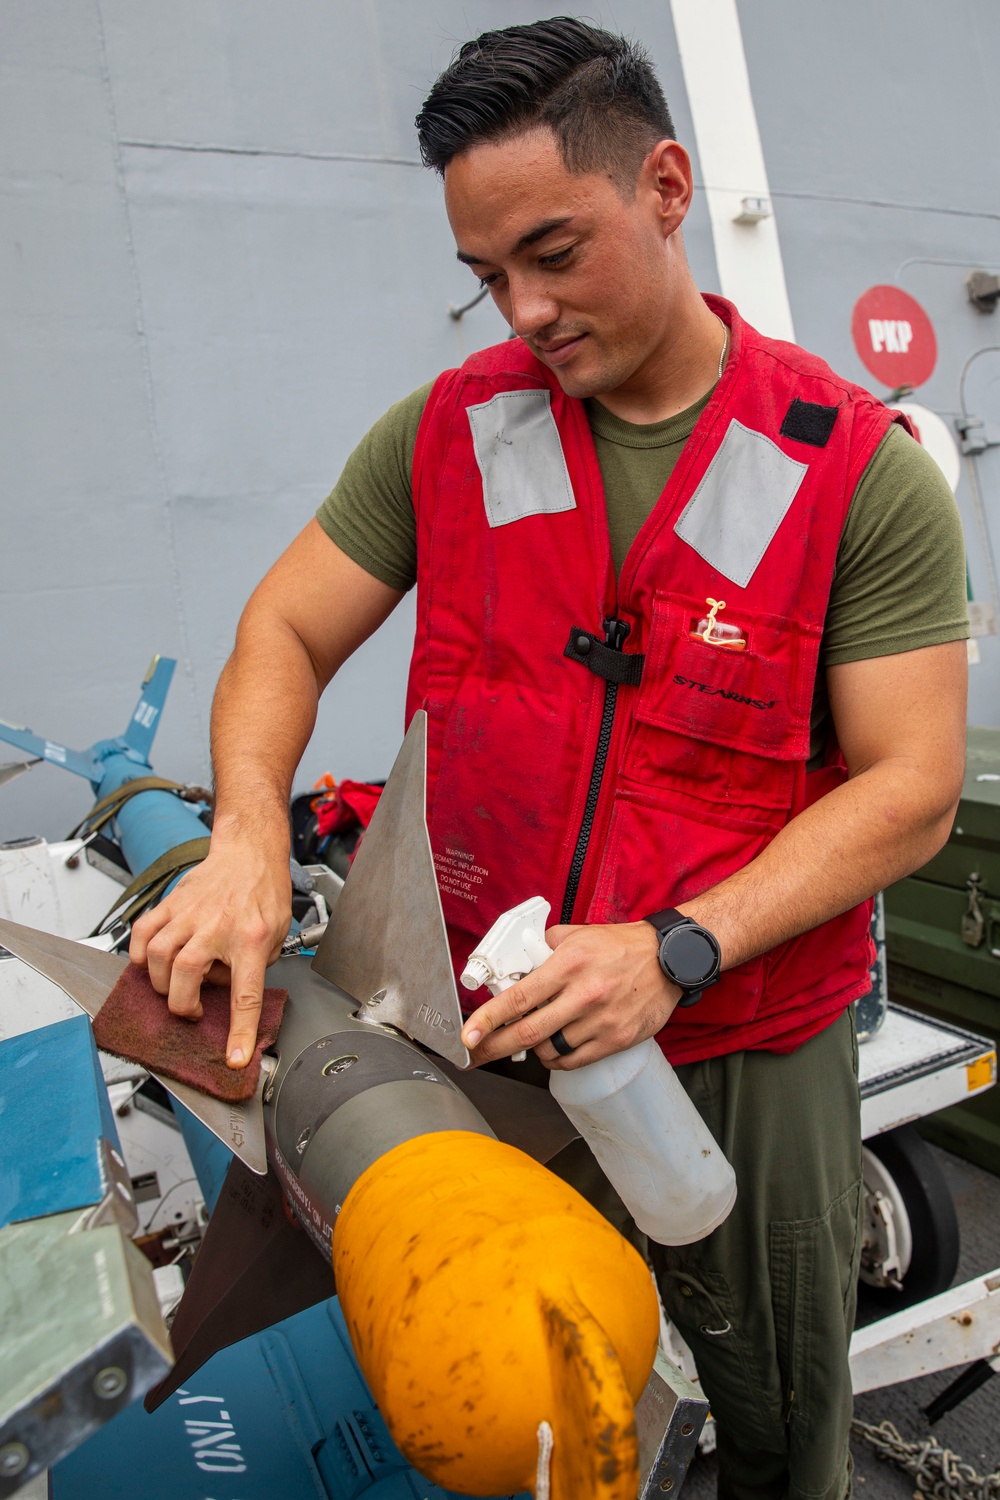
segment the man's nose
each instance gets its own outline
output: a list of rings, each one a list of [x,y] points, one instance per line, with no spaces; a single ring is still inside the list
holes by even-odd
[[[513,331],[520,337],[535,337],[547,328],[557,323],[559,315],[559,304],[548,289],[539,285],[531,277],[521,280],[509,279],[510,320]]]

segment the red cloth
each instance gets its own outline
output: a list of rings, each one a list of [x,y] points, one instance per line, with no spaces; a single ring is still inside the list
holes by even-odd
[[[418,541],[417,623],[407,707],[428,710],[428,812],[443,906],[457,969],[498,915],[534,894],[545,896],[559,922],[602,733],[606,682],[564,653],[574,628],[603,639],[603,619],[616,616],[630,627],[625,652],[646,654],[640,686],[621,684],[572,920],[597,923],[631,921],[692,898],[748,864],[803,806],[847,776],[839,753],[820,772],[807,775],[812,697],[821,636],[842,528],[856,484],[894,418],[880,402],[801,349],[759,335],[722,298],[707,304],[732,330],[727,366],[659,500],[615,578],[600,470],[583,401],[572,399],[519,339],[478,352],[435,382],[420,425],[412,470]],[[815,931],[726,973],[692,1009],[676,1013],[658,1039],[672,1062],[686,1062],[748,1047],[796,1046],[868,987],[870,903],[863,903]],[[743,538],[737,549],[753,571],[743,587],[722,574],[674,531],[727,437],[732,439],[706,492],[722,478],[707,525]],[[693,634],[711,599],[726,601],[722,622],[742,628],[747,649],[722,651]],[[794,400],[837,411],[830,431],[797,408],[790,436],[782,433]],[[498,475],[487,512],[479,459]],[[552,422],[560,440],[570,485],[560,479]],[[784,494],[788,509],[766,520],[767,501]],[[543,402],[503,401],[521,393],[542,393]],[[470,418],[474,409],[482,451],[477,455]],[[534,492],[544,458],[547,488]]]
[[[205,983],[201,988],[202,1018],[192,1023],[169,1012],[166,998],[155,991],[146,970],[131,964],[123,972],[92,1024],[98,1047],[225,1101],[240,1102],[253,1096],[260,1076],[262,1052],[275,1043],[288,991],[276,988],[265,989],[256,1047],[246,1069],[231,1069],[225,1061],[230,1019],[230,989]]]
[[[317,816],[317,832],[321,838],[357,823],[364,829],[369,825],[383,788],[375,785],[346,779],[337,784],[328,774],[317,785],[317,789],[325,784],[326,788],[312,803]]]

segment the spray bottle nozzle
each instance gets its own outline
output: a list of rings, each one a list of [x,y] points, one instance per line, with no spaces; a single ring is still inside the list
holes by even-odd
[[[461,977],[462,986],[472,991],[485,984],[495,996],[541,964],[552,953],[544,938],[545,924],[551,905],[541,897],[534,897],[509,910],[498,919],[470,956]]]
[[[552,953],[544,938],[545,924],[550,912],[550,904],[542,897],[533,897],[500,916],[470,956],[461,976],[461,984],[468,990],[474,990],[485,984],[494,997],[507,989],[546,960]],[[525,1061],[525,1053],[514,1054],[513,1061]]]

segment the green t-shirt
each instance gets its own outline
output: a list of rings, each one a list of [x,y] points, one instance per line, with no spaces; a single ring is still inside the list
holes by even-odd
[[[859,480],[841,536],[821,647],[821,667],[897,653],[968,637],[964,540],[954,496],[936,463],[901,427],[891,427]],[[431,388],[429,383],[391,407],[372,427],[348,459],[336,487],[317,511],[317,520],[334,542],[367,572],[392,587],[406,592],[416,582],[416,530],[411,481],[412,461],[418,426]],[[710,390],[699,402],[666,421],[638,425],[621,420],[592,398],[585,403],[604,485],[613,558],[617,569],[663,490],[684,445],[711,396]],[[830,725],[825,671],[818,672],[812,712],[812,758],[822,753]]]

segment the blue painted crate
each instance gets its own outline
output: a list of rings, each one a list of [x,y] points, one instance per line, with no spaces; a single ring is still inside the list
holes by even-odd
[[[395,1446],[356,1364],[336,1297],[216,1354],[186,1385],[150,1416],[138,1403],[127,1409],[51,1471],[51,1500],[187,1500],[434,1500],[464,1500],[429,1483],[408,1466]]]
[[[0,1226],[99,1204],[109,1185],[102,1141],[120,1154],[119,1139],[88,1017],[82,1014],[5,1040],[0,1046],[0,1136],[7,1143],[0,1162]]]

